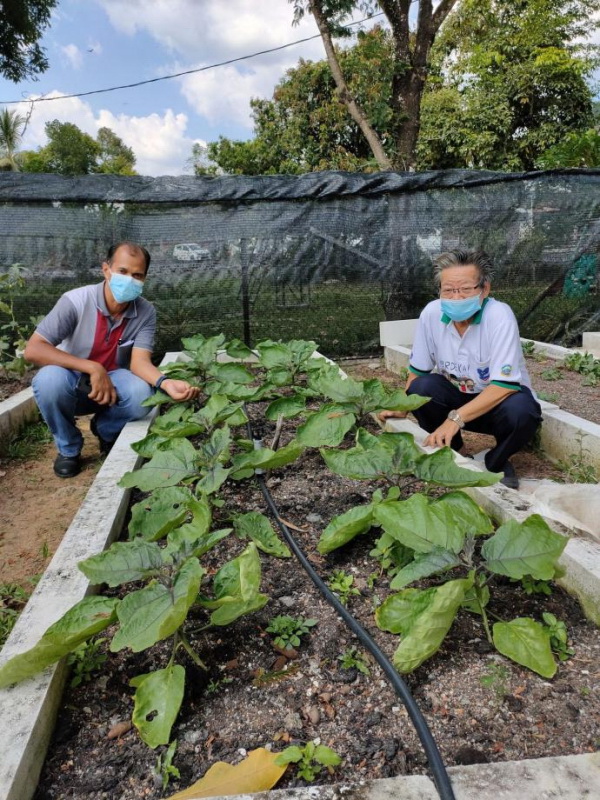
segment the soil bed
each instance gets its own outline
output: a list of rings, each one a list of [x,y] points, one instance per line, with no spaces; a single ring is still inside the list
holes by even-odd
[[[344,762],[333,777],[324,772],[317,782],[326,783],[427,772],[424,754],[404,708],[376,665],[368,658],[370,675],[342,668],[339,656],[357,643],[294,561],[261,555],[263,576],[260,590],[272,598],[264,608],[226,627],[193,633],[208,621],[204,610],[190,620],[186,630],[208,673],[186,662],[186,695],[171,737],[179,742],[174,761],[182,776],[164,792],[153,772],[157,754],[142,743],[135,730],[126,730],[132,709],[130,678],[167,664],[171,646],[159,645],[147,652],[110,654],[101,676],[67,691],[35,800],[69,798],[138,800],[166,796],[196,780],[218,759],[234,763],[253,747],[268,746],[275,750],[317,738],[340,754]],[[508,580],[496,579],[490,609],[503,620],[526,615],[540,620],[544,609],[565,622],[576,654],[560,666],[556,677],[550,682],[500,656],[488,646],[479,618],[462,611],[439,652],[406,679],[429,724],[447,766],[589,752],[599,747],[600,704],[599,631],[586,621],[577,603],[556,587],[551,596],[528,595]],[[391,659],[399,638],[378,630],[373,620],[373,608],[389,594],[389,580],[369,553],[378,534],[372,532],[324,558],[315,550],[320,533],[333,516],[368,500],[378,484],[341,478],[327,471],[319,452],[310,449],[295,463],[269,474],[268,484],[282,517],[294,526],[293,532],[321,576],[327,580],[335,569],[352,575],[361,595],[349,599],[349,608]],[[266,628],[273,617],[284,614],[319,620],[290,660],[275,649]],[[266,511],[258,487],[250,480],[225,484],[220,493],[226,505],[215,513],[214,528],[227,526],[230,512]],[[240,552],[246,545],[231,535],[201,560],[210,573]],[[277,788],[301,785],[290,768]],[[262,421],[260,432],[269,445],[275,425]],[[280,446],[292,438],[294,426],[285,424]],[[404,489],[404,498],[416,488]]]

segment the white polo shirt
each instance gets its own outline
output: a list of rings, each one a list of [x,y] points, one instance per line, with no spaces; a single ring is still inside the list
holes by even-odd
[[[477,394],[491,384],[518,390],[523,386],[531,387],[531,382],[526,368],[521,345],[517,321],[512,310],[507,304],[488,297],[462,337],[450,319],[442,312],[440,299],[434,300],[423,309],[417,325],[409,368],[414,374],[423,375],[434,371],[444,376],[462,392]]]

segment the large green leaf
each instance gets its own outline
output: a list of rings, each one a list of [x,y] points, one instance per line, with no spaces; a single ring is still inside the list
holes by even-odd
[[[460,560],[456,554],[448,550],[436,547],[429,552],[416,557],[411,563],[401,569],[395,576],[390,585],[391,590],[398,590],[417,580],[437,574],[441,573],[460,565]]]
[[[452,517],[455,525],[465,534],[476,536],[489,534],[495,529],[490,518],[470,496],[461,491],[453,491],[445,494],[436,502],[451,510]]]
[[[368,380],[363,383],[364,393],[361,400],[362,414],[371,413],[383,410],[410,411],[420,407],[429,401],[429,398],[419,396],[415,394],[407,395],[405,391],[401,389],[390,391],[377,379]]]
[[[0,689],[30,677],[56,662],[81,644],[113,623],[116,618],[116,609],[120,601],[116,598],[106,598],[99,596],[88,596],[68,610],[59,620],[49,627],[34,647],[11,658],[0,667]]]
[[[450,581],[436,588],[431,602],[413,623],[407,635],[403,637],[393,657],[393,662],[400,673],[408,673],[413,671],[438,650],[451,626],[468,590],[472,587],[474,581],[470,578]]]
[[[557,560],[567,544],[567,538],[556,533],[550,528],[541,516],[534,514],[521,523],[511,520],[500,527],[493,536],[485,542],[482,548],[482,555],[486,562],[485,566],[491,571],[517,579],[527,575],[539,580],[549,580],[554,577]]]
[[[177,717],[184,696],[185,670],[181,665],[174,664],[163,669],[137,677],[131,683],[137,687],[134,699],[134,708],[132,718],[133,723],[138,730],[142,739],[149,747],[153,748],[169,743],[172,727]]]
[[[216,493],[231,474],[231,468],[224,468],[219,462],[202,471],[202,477],[198,482],[196,486],[196,491],[200,494],[208,495]]]
[[[201,535],[199,535],[192,525],[185,525],[180,528],[171,532],[167,538],[167,547],[163,549],[163,558],[170,558],[177,563],[181,563],[186,559],[192,556],[199,558],[214,547],[217,543],[230,534],[234,528],[226,528]]]
[[[518,618],[508,622],[499,622],[494,624],[492,633],[494,644],[499,652],[517,663],[530,669],[545,678],[551,678],[555,675],[557,668],[552,652],[549,633],[546,628],[531,618]]]
[[[117,485],[127,488],[137,487],[143,491],[151,491],[157,488],[173,486],[197,474],[198,470],[196,466],[197,452],[191,443],[187,439],[177,440],[172,448],[167,451],[158,451],[141,469],[125,473]]]
[[[234,517],[233,524],[238,537],[243,539],[250,538],[256,545],[259,549],[268,554],[278,557],[286,558],[291,557],[291,552],[285,543],[281,541],[274,531],[270,521],[265,515],[259,512],[250,512]]]
[[[160,417],[152,428],[152,434],[165,439],[188,438],[199,434],[204,431],[204,426],[192,420],[168,421],[163,421]]]
[[[198,455],[199,463],[205,466],[211,466],[218,462],[225,463],[229,458],[229,453],[231,442],[231,435],[229,426],[225,425],[214,430],[207,441],[199,448]]]
[[[337,403],[344,403],[359,404],[364,394],[364,388],[363,383],[344,376],[337,365],[327,364],[316,374],[311,376],[310,385],[324,396]]]
[[[388,597],[376,610],[375,615],[376,623],[380,629],[396,634],[407,635],[417,619],[433,601],[436,589],[432,588],[424,590],[409,588]]]
[[[131,444],[131,448],[139,455],[146,459],[150,459],[158,450],[167,450],[172,448],[176,442],[176,440],[165,438],[152,433],[150,433],[142,439],[136,442]]]
[[[226,344],[225,349],[226,353],[232,358],[241,360],[250,359],[255,356],[254,352],[244,343],[238,339],[233,339]]]
[[[214,337],[206,338],[202,334],[198,334],[192,337],[182,338],[182,344],[184,348],[184,352],[192,358],[194,366],[206,369],[210,364],[216,360],[217,352],[224,345],[225,337],[222,333]]]
[[[162,550],[158,544],[138,538],[134,541],[113,543],[109,549],[79,562],[78,567],[93,584],[98,585],[104,583],[111,587],[146,578],[152,577],[158,573],[163,565]]]
[[[285,368],[290,364],[291,358],[291,354],[289,349],[283,342],[275,342],[271,340],[266,340],[256,344],[256,350],[258,351],[260,362],[265,368],[270,369],[281,367]]]
[[[140,405],[144,407],[154,407],[173,402],[171,397],[164,392],[156,391],[143,400]]]
[[[217,573],[214,578],[213,587],[216,600],[208,605],[216,609],[211,615],[211,624],[221,626],[229,624],[241,616],[250,613],[263,607],[270,598],[258,592],[261,577],[260,558],[255,544],[251,543],[240,556],[224,565]]]
[[[425,481],[448,487],[488,486],[498,482],[502,478],[502,473],[496,473],[467,469],[459,466],[455,463],[453,452],[449,447],[444,447],[431,454],[423,455],[418,459],[414,471],[415,476]]]
[[[373,504],[354,507],[331,520],[321,535],[317,547],[319,553],[326,554],[340,547],[359,535],[367,532],[373,526]]]
[[[205,383],[204,390],[205,394],[209,395],[218,394],[226,396],[232,401],[256,401],[261,399],[266,390],[262,387],[251,386],[237,383],[219,381],[214,379]]]
[[[182,487],[170,487],[163,489],[157,489],[145,499],[132,506],[128,531],[130,539],[138,536],[150,541],[154,541],[164,537],[171,530],[179,526],[185,519],[188,512],[189,505],[193,500],[193,495],[189,489]]]
[[[228,362],[230,363],[215,363],[210,366],[208,370],[208,375],[216,379],[225,383],[244,384],[252,383],[254,376],[246,367],[241,364]]]
[[[270,420],[277,420],[280,416],[286,419],[295,417],[301,414],[305,411],[306,402],[306,398],[299,394],[295,394],[288,397],[281,397],[269,404],[265,412],[265,417]]]
[[[172,588],[157,582],[153,582],[141,590],[127,594],[117,610],[120,626],[111,643],[111,651],[116,652],[127,647],[136,653],[173,634],[185,620],[189,608],[196,600],[204,571],[196,558],[190,558],[184,564],[176,576]]]
[[[201,553],[196,552],[200,542],[204,543],[208,534],[212,520],[212,516],[210,503],[205,496],[199,499],[192,498],[189,505],[189,509],[192,513],[191,521],[170,532],[167,538],[167,546],[163,551],[163,559],[168,555],[176,557],[180,561],[192,555],[199,557]]]
[[[198,422],[207,428],[211,428],[220,423],[227,421],[229,425],[236,424],[245,424],[247,418],[242,410],[243,402],[232,403],[228,397],[224,395],[214,394],[209,399],[205,406],[195,413],[191,419]]]
[[[421,456],[421,452],[415,444],[413,435],[406,433],[385,433],[374,436],[359,428],[356,435],[357,446],[347,450],[321,450],[321,453],[329,468],[338,474],[357,480],[368,480],[386,477],[391,480],[403,475],[412,474],[417,459]]]
[[[454,523],[451,507],[447,506],[440,502],[432,503],[423,494],[414,494],[407,500],[378,504],[374,509],[375,518],[382,526],[386,532],[406,546],[419,553],[427,553],[435,548],[439,548],[457,553],[461,550],[464,543],[464,534]]]
[[[276,451],[266,448],[261,448],[253,450],[249,452],[238,454],[232,459],[232,478],[237,479],[242,479],[251,476],[255,470],[260,470],[264,471],[281,467],[296,460],[306,448],[294,438],[284,447]]]
[[[304,445],[310,447],[334,447],[341,443],[347,432],[354,426],[356,419],[354,413],[345,406],[334,404],[325,404],[321,409],[310,416],[297,430],[297,439]]]

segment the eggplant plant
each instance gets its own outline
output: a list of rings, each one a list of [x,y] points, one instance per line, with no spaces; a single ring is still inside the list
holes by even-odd
[[[490,485],[500,479],[499,474],[473,471],[456,466],[449,447],[428,455],[421,453],[410,434],[382,434],[376,437],[359,429],[356,447],[344,450],[321,449],[322,456],[332,470],[346,477],[357,479],[385,479],[392,485],[386,497],[377,489],[371,502],[351,509],[333,519],[325,529],[318,543],[319,553],[326,554],[376,527],[384,529],[372,554],[380,556],[389,554],[395,572],[389,588],[399,590],[376,609],[375,617],[379,628],[402,636],[392,661],[401,673],[411,672],[438,651],[457,614],[463,609],[479,614],[488,640],[500,653],[545,677],[552,677],[556,671],[548,628],[531,618],[518,618],[507,622],[499,621],[490,626],[487,608],[495,574],[515,579],[549,580],[557,576],[559,558],[566,544],[566,538],[554,532],[540,516],[534,514],[521,523],[509,521],[494,531],[491,520],[468,495],[459,491],[450,492],[435,500],[417,492],[406,500],[401,500],[397,483],[400,477],[413,475],[420,480],[448,487]],[[405,588],[415,581],[461,570],[465,575],[425,589]],[[478,553],[476,539],[484,536],[489,536]]]

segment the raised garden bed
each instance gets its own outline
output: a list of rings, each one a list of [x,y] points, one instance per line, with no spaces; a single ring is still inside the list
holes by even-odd
[[[183,711],[172,733],[180,742],[175,761],[182,774],[182,786],[199,776],[214,759],[237,760],[241,750],[272,742],[275,750],[292,741],[320,738],[344,756],[343,780],[425,771],[422,752],[399,703],[383,682],[379,669],[367,660],[370,676],[344,669],[339,657],[356,644],[295,566],[286,559],[263,558],[263,590],[272,601],[253,615],[242,617],[229,627],[200,633],[193,641],[209,668],[208,674],[190,665]],[[595,726],[585,727],[597,711],[592,672],[598,652],[598,633],[585,619],[574,602],[556,590],[545,607],[564,619],[577,648],[574,658],[561,665],[553,684],[495,655],[488,647],[480,626],[466,613],[452,630],[441,651],[408,678],[423,708],[448,764],[562,753],[571,745],[573,753],[593,751]],[[106,739],[115,724],[125,721],[131,706],[129,678],[169,659],[163,644],[153,653],[115,654],[109,676],[72,690],[57,729],[58,742],[46,766],[37,797],[101,797],[112,793],[124,798],[161,797],[152,773],[156,757],[131,731],[116,739]],[[388,578],[370,576],[380,568],[368,555],[374,544],[363,537],[325,557],[314,552],[319,533],[335,514],[367,501],[380,483],[359,482],[328,473],[317,450],[308,450],[299,461],[270,474],[269,482],[282,516],[291,522],[301,543],[324,576],[343,569],[359,593],[349,597],[349,605],[391,655],[397,644],[396,637],[378,630],[371,619],[375,596],[382,600],[390,590]],[[318,624],[291,660],[274,650],[265,628],[276,614],[318,618]],[[252,484],[236,482],[223,487],[224,508],[213,511],[217,528],[227,524],[229,514],[264,508]],[[230,535],[202,560],[210,573],[246,546]],[[514,603],[515,586],[499,579],[497,613]],[[540,618],[540,595],[523,595],[523,614]],[[275,423],[262,421],[259,405],[252,413],[265,441],[271,441]],[[293,424],[287,422],[280,436],[283,445],[292,437]],[[415,487],[402,481],[404,497]],[[198,625],[206,621],[206,612],[199,612]],[[76,718],[70,705],[83,710]],[[340,778],[323,774],[329,783]]]

